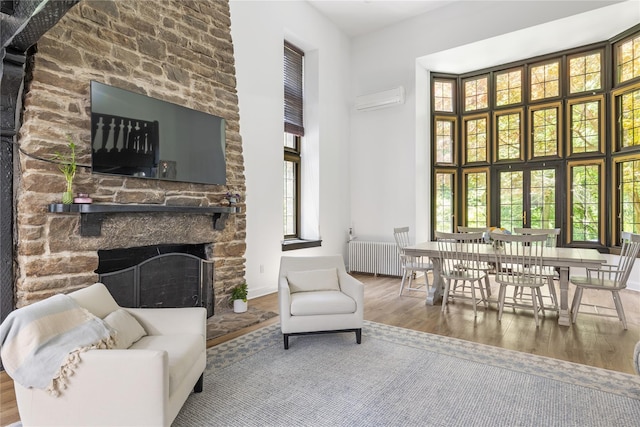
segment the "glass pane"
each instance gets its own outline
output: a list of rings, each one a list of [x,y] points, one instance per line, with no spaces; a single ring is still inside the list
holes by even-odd
[[[496,105],[501,106],[520,103],[522,99],[522,69],[511,71],[496,75]]]
[[[436,231],[445,232],[453,232],[454,206],[454,201],[453,199],[454,173],[436,173],[435,180],[435,227]]]
[[[620,123],[620,146],[623,147],[640,146],[640,89],[619,96],[621,100],[620,109],[621,118]]]
[[[617,81],[621,83],[640,76],[640,34],[634,37],[621,43],[617,47]]]
[[[488,224],[488,212],[487,193],[488,189],[487,176],[487,172],[478,172],[474,173],[470,173],[466,175],[466,225],[470,227],[486,227]]]
[[[599,165],[580,165],[571,167],[571,200],[572,234],[571,239],[574,241],[599,241],[600,195],[600,177],[601,171]]]
[[[520,114],[518,113],[497,116],[497,134],[498,138],[497,142],[498,146],[497,155],[497,160],[520,159],[521,155],[521,141]]]
[[[296,137],[294,134],[286,133],[285,131],[284,136],[284,147],[295,149],[297,149],[296,144]]]
[[[445,163],[449,164],[454,162],[453,152],[454,154],[454,146],[453,139],[454,133],[454,122],[447,120],[436,120],[435,137],[436,142],[435,153],[435,157],[436,163]]]
[[[640,159],[636,160],[632,160],[620,163],[620,193],[619,197],[621,205],[620,207],[621,231],[636,233],[640,233]]]
[[[531,99],[536,100],[560,96],[559,95],[559,61],[547,64],[531,67]]]
[[[600,142],[600,101],[591,101],[587,102],[579,103],[570,106],[571,128],[571,153],[577,153],[594,152],[599,150]]]
[[[296,235],[296,209],[297,205],[296,198],[296,189],[297,185],[296,172],[296,166],[295,162],[288,161],[284,161],[284,199],[283,197],[284,205],[283,209],[284,225],[284,235]]]
[[[488,77],[483,77],[477,79],[465,81],[464,85],[464,89],[465,111],[470,111],[488,108]]]
[[[453,103],[453,81],[438,81],[434,81],[434,111],[454,112]]]
[[[482,118],[466,120],[466,162],[483,162],[487,161],[487,143],[488,137],[487,133],[488,129],[487,124],[487,117]]]
[[[502,171],[499,176],[500,198],[499,204],[500,210],[499,226],[512,232],[517,227],[522,227],[523,223],[522,218],[524,206],[523,201],[523,171]]]
[[[533,111],[532,116],[532,156],[537,157],[554,155],[558,155],[558,109],[554,107]]]
[[[531,228],[555,228],[556,178],[554,169],[546,169],[544,170],[535,170],[531,171],[531,203],[530,222]]]
[[[570,82],[570,93],[577,93],[592,90],[597,90],[601,88],[601,56],[600,51],[582,56],[571,58],[569,61],[569,70],[570,74],[569,78]]]

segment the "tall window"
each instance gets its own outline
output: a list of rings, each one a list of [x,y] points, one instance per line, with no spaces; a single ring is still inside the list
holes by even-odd
[[[488,131],[489,127],[487,114],[482,116],[474,116],[465,119],[464,136],[464,163],[481,162],[487,162],[488,158]]]
[[[432,130],[433,230],[445,231],[458,225],[503,227],[512,231],[515,227],[562,228],[560,245],[587,246],[619,246],[622,231],[640,233],[640,24],[609,41],[458,75],[432,73]]]
[[[437,219],[435,226],[436,231],[453,233],[454,229],[455,210],[454,195],[454,187],[456,180],[456,175],[455,171],[447,170],[438,170],[435,174],[434,190],[435,212],[435,216]]]
[[[283,174],[284,184],[283,207],[283,234],[285,239],[300,238],[300,192],[301,161],[300,150],[304,132],[303,117],[303,90],[304,82],[303,78],[304,54],[301,50],[285,41],[284,50],[284,164]]]
[[[571,241],[599,241],[600,237],[601,223],[603,215],[601,194],[603,190],[602,175],[604,171],[604,163],[601,159],[596,161],[578,161],[569,163],[569,176],[571,192],[570,197],[570,203],[571,209],[568,224],[570,228],[569,234]]]
[[[465,171],[464,182],[465,208],[466,225],[470,227],[485,227],[489,226],[488,221],[489,192],[488,185],[488,173],[486,169],[483,168],[479,169],[470,169]]]
[[[619,217],[619,230],[628,231],[635,233],[640,233],[640,155],[636,156],[621,158],[617,163],[617,171],[616,175],[618,184],[618,190],[613,194],[618,194],[619,199],[617,204]]]

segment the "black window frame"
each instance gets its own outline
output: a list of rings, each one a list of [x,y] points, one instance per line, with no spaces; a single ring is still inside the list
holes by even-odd
[[[449,81],[453,83],[453,92],[457,95],[453,105],[464,106],[464,82],[479,77],[489,76],[489,108],[485,110],[491,117],[489,125],[489,165],[490,189],[495,190],[499,170],[509,166],[532,169],[553,163],[560,164],[556,177],[564,193],[568,193],[570,165],[577,161],[596,162],[604,159],[604,188],[615,190],[617,179],[614,175],[614,170],[622,156],[626,158],[640,156],[640,146],[617,148],[619,143],[615,129],[615,95],[640,85],[640,75],[621,83],[616,80],[617,61],[615,56],[618,44],[640,35],[640,25],[636,25],[613,38],[600,42],[461,74],[431,72],[431,83],[432,93],[434,82]],[[571,200],[566,194],[556,207],[555,220],[558,227],[563,228],[559,246],[594,247],[606,252],[608,248],[620,245],[620,233],[618,220],[620,206],[612,206],[617,197],[606,190],[599,203],[605,206],[598,242],[588,241],[572,241],[569,237],[568,213],[572,210]],[[601,150],[592,152],[573,152],[569,145],[571,136],[569,111],[571,106],[585,99],[596,99],[602,103],[599,132]],[[559,104],[558,119],[558,155],[531,157],[532,144],[531,131],[531,112],[546,104]],[[522,142],[524,154],[522,159],[496,161],[496,128],[495,116],[517,108],[523,109],[522,128],[526,134]],[[594,52],[601,52],[601,89],[570,93],[570,80],[569,60],[581,55],[587,55]],[[559,96],[531,100],[531,68],[555,61],[559,62]],[[497,106],[495,83],[496,76],[518,68],[522,69],[522,90],[520,103]],[[431,154],[435,149],[435,122],[445,116],[456,117],[457,128],[454,133],[463,137],[455,139],[454,151],[463,155],[465,147],[464,125],[470,116],[479,114],[481,110],[466,111],[461,107],[454,109],[454,113],[436,111],[432,95],[431,104]],[[462,217],[466,211],[463,178],[467,170],[479,167],[478,163],[466,162],[463,156],[457,158],[451,166],[458,172],[455,187],[454,210],[463,215],[455,220],[455,225],[466,225],[466,217]],[[490,226],[498,224],[498,197],[490,197],[489,220]],[[433,181],[437,170],[445,166],[436,162],[432,155]],[[433,211],[431,229],[436,230],[437,217]]]
[[[283,143],[284,151],[284,162],[292,162],[294,166],[294,185],[295,203],[293,208],[295,212],[293,216],[295,221],[293,233],[286,233],[286,218],[283,218],[283,234],[284,240],[300,239],[300,230],[301,206],[300,200],[301,192],[301,171],[302,167],[301,156],[301,145],[304,132],[304,51],[285,40],[283,57],[284,63],[284,132],[286,141],[286,134],[293,135],[294,147],[289,147]]]

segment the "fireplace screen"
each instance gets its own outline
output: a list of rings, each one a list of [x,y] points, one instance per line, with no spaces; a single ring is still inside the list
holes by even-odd
[[[208,317],[213,315],[213,261],[208,261],[187,253],[168,253],[155,256],[131,267],[116,271],[100,274],[100,280],[109,290],[118,304],[124,307],[134,307],[151,308],[203,306],[207,308]]]

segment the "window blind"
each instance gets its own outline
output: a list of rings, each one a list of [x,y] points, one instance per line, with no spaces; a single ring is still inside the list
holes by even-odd
[[[303,63],[304,53],[299,49],[289,43],[285,42],[284,49],[284,131],[299,136],[304,136],[303,115]]]

